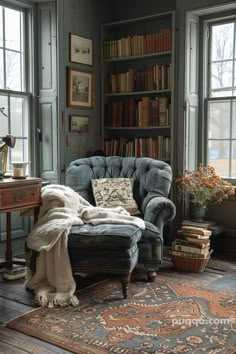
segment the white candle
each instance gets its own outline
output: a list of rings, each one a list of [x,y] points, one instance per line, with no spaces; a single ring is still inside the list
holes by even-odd
[[[19,177],[24,176],[24,168],[22,167],[14,167],[13,170],[13,176],[15,177]]]

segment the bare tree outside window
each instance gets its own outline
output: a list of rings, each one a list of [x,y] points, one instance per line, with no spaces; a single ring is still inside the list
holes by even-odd
[[[225,24],[217,25],[212,27],[212,35],[211,58],[211,97],[222,96],[228,96],[233,94],[232,80],[233,74],[233,54],[234,32],[234,22],[229,24]]]

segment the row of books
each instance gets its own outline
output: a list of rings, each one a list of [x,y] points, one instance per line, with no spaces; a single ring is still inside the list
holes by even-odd
[[[131,36],[123,37],[117,40],[110,40],[104,41],[104,59],[107,60],[118,58],[128,57],[133,56],[138,56],[147,54],[163,52],[171,50],[171,28],[166,28],[155,34],[137,35],[138,34]]]
[[[205,228],[197,227],[189,225],[183,225],[180,230],[177,231],[177,238],[173,241],[172,246],[172,255],[185,257],[190,258],[197,258],[204,259],[209,257],[211,253],[210,248],[210,237],[212,233],[211,231]]]
[[[109,103],[105,105],[105,127],[149,127],[156,126],[160,127],[165,126],[169,126],[171,118],[171,104],[169,101],[169,97],[164,96],[162,97],[155,97],[153,100],[149,97],[142,97],[141,100],[127,99],[120,101],[116,101]]]
[[[104,151],[106,155],[113,155],[125,157],[133,157],[131,156],[140,157],[150,157],[154,159],[166,160],[170,161],[171,150],[170,141],[170,137],[159,136],[156,138],[143,138],[127,139],[129,138],[111,139],[105,140],[104,145]]]
[[[105,81],[105,93],[122,93],[140,91],[147,91],[160,90],[171,89],[171,64],[166,65],[162,64],[157,64],[153,66],[144,70],[137,70],[130,68],[127,72],[114,74],[112,72]]]

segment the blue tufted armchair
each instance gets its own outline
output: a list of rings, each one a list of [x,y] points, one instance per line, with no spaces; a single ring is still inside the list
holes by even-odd
[[[154,281],[158,265],[162,262],[163,254],[163,228],[165,224],[173,219],[175,215],[175,206],[168,198],[169,193],[172,180],[172,173],[171,168],[167,163],[149,158],[122,157],[114,156],[107,157],[103,156],[94,156],[92,157],[79,159],[70,163],[66,173],[66,184],[76,191],[84,198],[92,204],[95,205],[92,188],[91,180],[102,178],[134,178],[133,193],[136,201],[141,212],[141,216],[145,222],[145,229],[138,243],[138,262],[144,264],[146,269],[149,281]],[[71,241],[69,236],[69,250],[73,245],[73,241]]]

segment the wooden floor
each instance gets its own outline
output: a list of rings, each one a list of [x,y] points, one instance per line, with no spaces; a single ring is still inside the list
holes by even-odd
[[[9,329],[4,326],[5,323],[14,318],[34,309],[32,305],[32,294],[26,291],[23,284],[23,280],[11,281],[5,281],[0,276],[0,353],[12,354],[35,353],[39,354],[50,353],[56,353],[60,354],[69,352],[34,338]],[[209,285],[213,288],[221,289],[236,290],[236,263],[213,259],[211,259],[206,270],[202,273],[182,273],[181,277],[188,279],[199,279],[199,285]],[[175,278],[177,274],[168,258],[165,258],[164,263],[160,269],[160,273]],[[102,277],[93,278],[79,278],[78,280],[79,288],[82,288],[94,282],[102,279]]]

